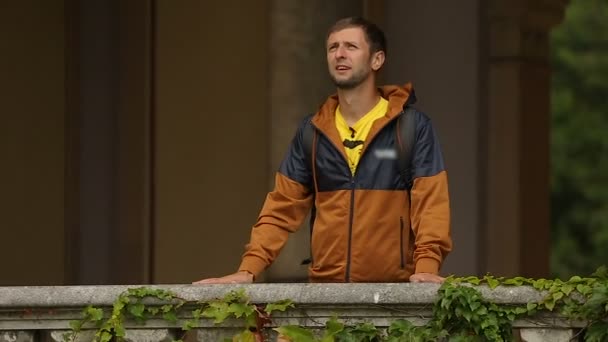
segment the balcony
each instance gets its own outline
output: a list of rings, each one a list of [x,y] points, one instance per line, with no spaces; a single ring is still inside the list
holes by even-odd
[[[172,292],[180,299],[141,298],[141,305],[127,309],[141,314],[143,309],[155,308],[161,314],[165,304],[184,304],[173,319],[166,320],[158,316],[148,318],[143,324],[125,314],[124,327],[124,341],[164,342],[182,339],[186,341],[224,341],[243,331],[245,323],[243,319],[230,318],[217,325],[209,318],[196,319],[196,325],[184,335],[183,324],[193,318],[192,305],[198,301],[208,303],[240,290],[246,294],[249,302],[257,304],[274,303],[284,299],[290,299],[294,306],[284,311],[275,311],[268,322],[256,322],[263,325],[263,335],[270,341],[277,340],[277,334],[272,328],[296,325],[318,332],[333,317],[348,326],[361,322],[367,322],[384,332],[395,320],[404,319],[416,326],[425,325],[433,315],[433,306],[438,296],[439,285],[406,283],[402,284],[270,284],[193,286],[189,285],[162,285],[145,287],[146,291],[157,290],[161,293]],[[111,316],[113,305],[120,296],[130,289],[142,288],[138,286],[127,286],[0,287],[0,342],[64,341],[70,331],[70,322],[83,319],[83,309],[91,306],[102,309],[95,312],[106,319]],[[562,342],[576,339],[588,322],[582,321],[572,321],[559,314],[545,310],[532,315],[512,321],[514,340]],[[479,290],[485,300],[502,305],[522,306],[542,301],[547,295],[529,286],[500,286],[492,290],[485,286],[472,286]],[[91,341],[95,339],[96,326],[90,322],[83,325],[79,333],[69,337],[74,341]],[[171,306],[165,306],[165,312]],[[132,305],[136,299],[131,298]]]

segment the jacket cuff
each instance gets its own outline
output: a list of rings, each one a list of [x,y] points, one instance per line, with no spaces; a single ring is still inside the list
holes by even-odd
[[[242,259],[240,266],[239,265],[238,271],[246,271],[254,275],[254,280],[258,278],[259,274],[263,272],[267,266],[265,262],[259,258],[252,256],[247,256]]]
[[[439,272],[440,263],[436,259],[430,258],[420,258],[417,262],[416,264],[415,273],[427,273],[438,274]]]

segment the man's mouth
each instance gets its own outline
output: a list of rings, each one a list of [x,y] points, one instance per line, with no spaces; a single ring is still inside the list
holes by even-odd
[[[335,69],[339,71],[345,71],[351,69],[350,67],[342,65],[337,65]]]

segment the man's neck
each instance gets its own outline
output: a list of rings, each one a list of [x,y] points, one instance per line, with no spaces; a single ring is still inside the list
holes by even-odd
[[[364,116],[377,104],[380,97],[374,83],[372,82],[365,82],[355,88],[351,89],[338,89],[338,96],[340,111],[346,122],[350,126],[352,126]]]

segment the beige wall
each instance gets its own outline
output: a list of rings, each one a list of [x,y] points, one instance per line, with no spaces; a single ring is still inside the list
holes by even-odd
[[[268,3],[263,1],[239,2],[239,7],[232,7],[229,3],[200,1],[157,1],[155,93],[156,101],[154,162],[155,184],[155,225],[153,281],[158,283],[171,282],[189,282],[198,278],[219,275],[236,270],[251,227],[256,218],[267,190],[269,173],[268,140],[269,135],[267,50],[268,40]]]
[[[64,280],[64,118],[65,99],[64,88],[64,14],[63,1],[28,1],[8,2],[0,5],[0,43],[2,47],[0,57],[0,97],[2,104],[2,122],[0,126],[0,153],[2,160],[0,171],[0,240],[2,244],[0,251],[0,285],[21,284],[61,284]]]
[[[388,55],[384,78],[389,83],[413,82],[418,98],[417,107],[430,116],[439,135],[449,176],[454,250],[448,258],[443,270],[444,274],[479,274],[480,209],[480,178],[483,172],[479,150],[481,127],[480,105],[485,95],[480,84],[480,28],[480,13],[478,0],[446,2],[439,6],[431,1],[412,2],[397,0],[386,0],[385,29],[388,41]]]
[[[116,81],[117,98],[102,104],[116,110],[116,126],[109,130],[119,142],[104,134],[89,143],[109,142],[117,161],[109,166],[113,192],[106,197],[118,219],[99,233],[108,241],[91,240],[103,257],[92,258],[77,233],[85,232],[77,217],[83,213],[77,179],[83,171],[77,166],[80,144],[75,117],[68,116],[79,104],[77,76],[70,73],[79,68],[78,49],[70,43],[80,31],[67,30],[65,4],[73,10],[71,0],[53,1],[32,0],[0,5],[0,94],[2,101],[0,195],[2,274],[0,284],[56,284],[77,280],[74,264],[98,273],[101,268],[111,271],[104,282],[185,282],[235,271],[276,167],[301,116],[309,112],[328,86],[315,43],[335,16],[370,12],[371,1],[320,1],[304,6],[296,0],[241,1],[238,8],[229,3],[196,1],[156,1],[154,10],[146,5],[120,4],[119,35],[105,51],[119,60],[107,69],[121,75]],[[446,273],[467,274],[493,272],[542,274],[546,247],[528,242],[546,240],[546,200],[544,185],[548,163],[541,158],[533,175],[503,181],[504,174],[521,176],[523,164],[536,152],[527,147],[537,131],[547,127],[548,99],[540,96],[523,96],[524,92],[548,94],[548,70],[530,65],[502,66],[503,60],[488,59],[488,27],[496,26],[502,35],[502,19],[486,18],[486,3],[473,0],[438,7],[423,2],[375,1],[375,14],[383,25],[389,37],[389,61],[383,78],[389,83],[413,80],[420,98],[420,108],[430,113],[440,134],[450,174],[456,248],[446,265]],[[282,258],[268,274],[269,281],[302,278],[306,270],[296,267],[308,248],[306,230],[289,243]],[[96,63],[105,61],[88,56],[85,70],[102,72]],[[522,118],[540,112],[545,113],[522,127]],[[102,211],[86,216],[94,223],[105,217]],[[540,260],[534,268],[521,266],[530,257]],[[93,37],[113,21],[108,21],[89,32]],[[101,78],[87,83],[95,94]],[[286,29],[280,32],[271,31],[271,22]],[[66,106],[66,82],[70,90],[70,106]],[[90,190],[85,197],[94,199],[100,194]],[[536,37],[533,30],[522,37]],[[132,14],[140,14],[139,20],[131,20]],[[76,257],[66,262],[65,253]],[[87,178],[96,181],[94,171]]]

